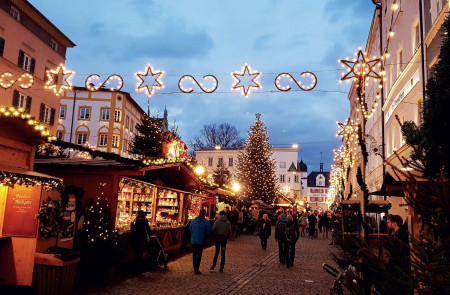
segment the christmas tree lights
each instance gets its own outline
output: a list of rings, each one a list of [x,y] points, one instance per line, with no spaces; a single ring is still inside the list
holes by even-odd
[[[244,149],[239,156],[237,177],[241,185],[241,199],[246,202],[250,203],[251,201],[260,199],[267,204],[271,204],[275,198],[276,187],[275,162],[272,158],[272,145],[269,139],[269,135],[264,124],[261,120],[261,115],[256,113],[256,120],[250,128],[248,134],[248,138],[244,144]]]

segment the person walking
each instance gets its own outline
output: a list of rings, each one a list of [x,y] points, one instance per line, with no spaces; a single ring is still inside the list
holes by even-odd
[[[144,252],[148,249],[151,233],[148,221],[145,216],[145,212],[139,209],[136,214],[136,220],[131,223],[131,234],[130,236],[131,246],[133,250],[134,257],[135,269],[138,273],[144,271],[145,265],[144,256]]]
[[[258,233],[258,228],[259,214],[259,210],[255,207],[254,207],[251,213],[252,219],[252,234],[254,231],[256,236]]]
[[[235,238],[237,238],[237,229],[239,216],[239,212],[237,210],[235,206],[233,206],[230,214],[229,221],[230,221],[232,230],[231,241],[234,241]]]
[[[300,219],[299,223],[301,227],[301,236],[305,236],[305,229],[308,223],[307,213],[302,213],[300,217]]]
[[[317,218],[316,218],[315,214],[310,214],[308,218],[309,230],[309,237],[310,239],[315,237],[316,227],[317,222]]]
[[[212,233],[214,234],[215,246],[215,254],[213,260],[212,265],[210,269],[213,271],[217,263],[219,252],[221,253],[220,272],[223,272],[224,267],[225,263],[225,255],[227,242],[232,233],[231,223],[227,219],[225,211],[220,211],[218,219],[214,223],[212,229]]]
[[[295,247],[300,235],[298,224],[296,223],[291,215],[288,215],[287,218],[285,234],[286,240],[285,259],[286,257],[286,268],[293,267],[293,266],[295,255]]]
[[[238,218],[238,220],[237,224],[238,222],[237,232],[237,236],[238,238],[241,234],[243,230],[244,218],[244,214],[243,209],[244,209],[243,207],[240,211],[238,208],[238,214],[239,212]]]
[[[328,234],[330,226],[330,222],[327,211],[326,213],[322,215],[322,219],[321,222],[323,230],[322,231],[322,238],[325,239],[325,236],[327,240],[328,238]]]
[[[192,220],[190,227],[191,235],[191,242],[193,250],[193,266],[195,274],[201,274],[199,269],[201,262],[203,249],[206,236],[211,234],[211,229],[210,222],[205,217],[206,213],[206,209],[201,209],[198,216]]]
[[[281,215],[280,213],[280,218],[277,222],[275,228],[275,238],[276,242],[278,242],[279,255],[279,259],[280,263],[285,264],[287,255],[286,254],[286,250],[288,250],[286,243],[286,238],[285,234],[286,228],[287,219],[285,214],[283,212]]]
[[[267,249],[267,241],[271,234],[271,222],[267,214],[263,214],[263,216],[259,223],[260,240],[262,249],[265,250]]]

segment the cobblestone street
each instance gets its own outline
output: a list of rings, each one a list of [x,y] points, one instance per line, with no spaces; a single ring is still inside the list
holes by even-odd
[[[214,253],[214,246],[204,250],[200,271],[203,275],[195,275],[192,268],[192,255],[189,254],[173,261],[169,261],[168,268],[155,271],[145,272],[141,276],[130,278],[120,282],[110,284],[105,288],[90,290],[88,294],[204,294],[311,294],[328,294],[333,278],[322,270],[321,264],[325,262],[333,265],[332,258],[330,252],[335,246],[329,246],[330,239],[320,239],[310,240],[304,237],[297,242],[296,257],[293,268],[288,268],[278,262],[278,249],[273,236],[269,239],[267,251],[262,250],[257,236],[244,235],[239,238],[228,243],[224,273],[219,273],[219,265],[214,272],[210,270]]]

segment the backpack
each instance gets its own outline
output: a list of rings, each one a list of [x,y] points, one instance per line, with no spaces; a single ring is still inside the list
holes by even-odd
[[[285,233],[286,241],[291,242],[293,239],[294,241],[295,235],[294,230],[294,226],[293,224],[289,226],[285,226]]]

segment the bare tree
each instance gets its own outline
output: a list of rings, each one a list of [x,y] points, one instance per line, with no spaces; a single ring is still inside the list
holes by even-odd
[[[191,146],[196,150],[213,149],[217,145],[221,146],[221,148],[239,148],[243,146],[243,139],[239,137],[239,132],[236,127],[232,126],[227,123],[223,123],[218,125],[214,123],[215,124],[204,125],[200,132],[200,136],[196,136],[191,143]]]

